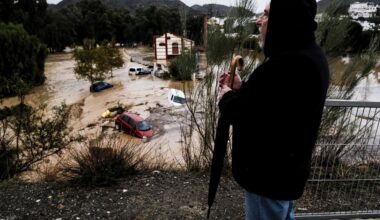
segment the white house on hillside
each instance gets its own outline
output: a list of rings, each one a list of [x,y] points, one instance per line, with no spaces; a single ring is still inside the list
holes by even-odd
[[[370,2],[362,3],[357,2],[352,4],[351,4],[348,11],[349,15],[354,19],[358,19],[359,17],[368,18],[375,16],[378,8],[380,8],[380,6]]]
[[[376,26],[376,25],[377,24],[366,21],[355,21],[358,22],[362,27],[364,32],[365,31],[370,30],[374,30]]]
[[[183,37],[177,36],[173,34],[169,33],[165,33],[164,35],[156,37],[154,37],[154,41],[153,43],[155,54],[155,59],[158,60],[166,60],[173,57],[180,55],[182,53],[182,49],[191,51],[195,45],[194,41],[191,40]]]
[[[210,25],[215,26],[213,25],[218,25],[222,27],[223,27],[226,20],[226,18],[225,18],[212,17],[208,19],[207,24]]]

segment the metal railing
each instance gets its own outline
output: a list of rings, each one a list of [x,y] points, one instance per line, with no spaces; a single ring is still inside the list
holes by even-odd
[[[334,100],[327,100],[325,106],[320,133],[312,159],[312,164],[310,177],[305,190],[304,196],[296,202],[296,213],[297,219],[332,219],[369,218],[380,217],[380,102],[365,102]]]

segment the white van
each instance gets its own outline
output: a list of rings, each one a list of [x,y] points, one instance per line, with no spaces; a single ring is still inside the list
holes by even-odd
[[[175,89],[170,89],[168,96],[168,99],[171,104],[177,107],[178,106],[182,106],[186,102],[184,93],[182,91]]]
[[[136,74],[136,68],[129,68],[128,74],[130,75],[135,74]]]
[[[133,67],[129,68],[128,74],[130,75],[134,74],[137,75],[140,71],[141,73],[142,68],[140,67]]]

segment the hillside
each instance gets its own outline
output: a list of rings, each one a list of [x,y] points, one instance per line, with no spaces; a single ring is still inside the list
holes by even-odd
[[[224,5],[214,4],[196,5],[189,7],[180,0],[100,0],[102,3],[110,8],[117,9],[127,9],[132,12],[139,8],[144,8],[152,6],[161,7],[165,7],[183,9],[188,13],[192,15],[200,15],[207,14],[213,16],[223,17],[228,15],[229,11],[233,8]],[[59,3],[55,5],[53,4],[49,4],[49,9],[54,10],[59,10],[75,4],[82,0],[64,0]]]
[[[187,12],[190,8],[185,4],[179,0],[100,0],[102,3],[110,8],[121,9],[127,9],[131,11],[134,11],[139,8],[149,7],[151,6],[162,7],[166,6],[167,7],[174,7],[179,9],[184,8]],[[50,5],[50,8],[54,10],[59,10],[68,6],[71,5],[78,3],[81,0],[64,0],[55,5]]]
[[[198,5],[194,5],[190,8],[193,10],[199,13],[204,14],[212,14],[212,16],[220,17],[224,17],[228,15],[228,14],[232,8],[224,5],[214,4],[206,4],[202,6]]]
[[[331,0],[320,0],[318,3],[318,12],[322,12],[326,10],[331,4],[331,3],[335,2]],[[372,2],[376,4],[380,5],[380,0],[344,0],[344,4],[350,4],[356,2]]]

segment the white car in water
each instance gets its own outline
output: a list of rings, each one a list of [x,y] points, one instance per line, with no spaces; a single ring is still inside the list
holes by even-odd
[[[184,93],[182,91],[175,89],[170,89],[168,96],[168,99],[170,103],[174,106],[182,106],[186,101]]]

